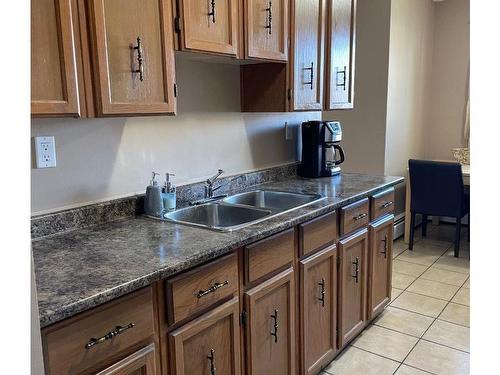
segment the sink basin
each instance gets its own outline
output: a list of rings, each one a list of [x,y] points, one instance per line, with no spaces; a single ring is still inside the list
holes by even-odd
[[[171,212],[165,215],[165,219],[169,221],[223,231],[231,231],[264,220],[273,213],[269,210],[239,206],[228,205],[217,203],[209,203],[190,207]]]
[[[267,190],[255,190],[234,195],[223,199],[223,202],[231,204],[242,205],[282,212],[301,207],[324,198],[318,194],[307,194],[290,192]]]

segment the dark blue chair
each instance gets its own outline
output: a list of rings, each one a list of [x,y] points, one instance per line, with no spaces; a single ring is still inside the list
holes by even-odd
[[[409,249],[412,250],[414,241],[414,227],[416,214],[422,214],[422,235],[426,237],[428,215],[435,216],[452,217],[456,219],[456,227],[454,245],[454,253],[455,257],[459,257],[459,249],[461,226],[461,220],[470,210],[470,197],[468,191],[464,189],[461,165],[458,163],[440,162],[423,160],[417,160],[409,159],[409,170],[411,189],[411,196],[410,209],[411,213],[410,232],[410,240]],[[470,214],[469,216],[469,240],[470,238]]]

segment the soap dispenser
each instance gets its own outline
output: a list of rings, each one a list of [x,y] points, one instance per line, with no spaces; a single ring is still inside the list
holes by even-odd
[[[161,189],[156,180],[156,178],[159,174],[155,172],[152,172],[152,178],[150,184],[146,189],[146,193],[144,203],[144,209],[146,214],[157,217],[163,218],[164,210],[162,195]]]
[[[172,182],[170,180],[170,176],[175,176],[175,174],[170,173],[166,173],[166,177],[164,185],[162,191],[163,205],[166,212],[171,211],[176,209],[176,189]]]

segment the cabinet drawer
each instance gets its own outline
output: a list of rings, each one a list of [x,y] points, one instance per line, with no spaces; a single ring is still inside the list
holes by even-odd
[[[368,224],[369,220],[369,202],[367,197],[361,200],[341,208],[340,211],[341,218],[340,219],[340,234],[345,235],[357,229],[364,227]]]
[[[178,322],[222,300],[230,297],[237,293],[238,289],[238,276],[237,259],[236,252],[228,255],[173,278],[166,281],[166,294],[168,323],[171,324]]]
[[[314,251],[333,243],[338,238],[337,227],[336,212],[331,212],[302,224],[299,225],[300,239],[300,256],[306,255],[311,253]]]
[[[152,288],[148,287],[131,295],[123,297],[70,319],[54,326],[43,329],[42,336],[44,341],[45,357],[45,366],[47,373],[51,375],[60,374],[73,374],[82,372],[118,358],[128,350],[147,340],[152,340],[154,333],[154,313]],[[112,337],[97,343],[94,339],[102,338],[107,334]]]
[[[245,247],[245,277],[247,283],[251,283],[268,274],[292,263],[295,246],[295,230],[292,228],[262,240]]]
[[[386,214],[393,213],[394,209],[394,202],[395,198],[394,187],[389,189],[381,192],[370,197],[370,218],[372,221]]]

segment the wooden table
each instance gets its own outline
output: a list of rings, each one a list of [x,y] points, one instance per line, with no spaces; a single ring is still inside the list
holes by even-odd
[[[405,212],[405,223],[404,242],[409,244],[410,224],[411,216],[410,211],[411,191],[409,171],[407,168],[406,179],[406,189]],[[464,185],[470,186],[470,165],[462,165],[462,173]]]

